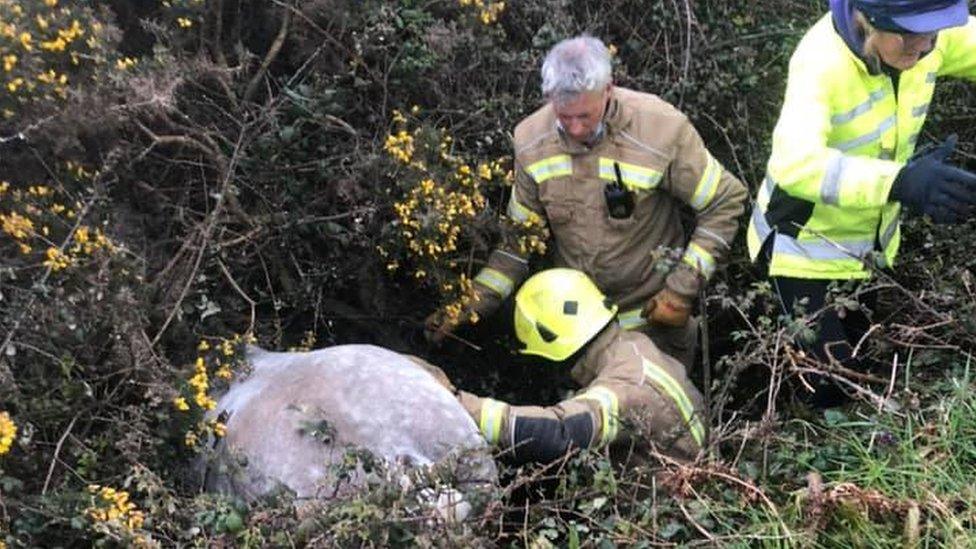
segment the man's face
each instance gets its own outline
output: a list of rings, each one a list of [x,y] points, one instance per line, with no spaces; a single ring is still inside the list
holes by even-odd
[[[875,40],[875,45],[878,54],[884,63],[893,68],[900,70],[907,70],[912,68],[925,54],[933,49],[937,33],[914,34],[910,33],[902,34],[877,30],[877,36]]]
[[[600,91],[582,93],[569,100],[553,101],[553,107],[556,115],[566,135],[576,142],[585,143],[594,136],[603,118],[610,91],[610,85]]]

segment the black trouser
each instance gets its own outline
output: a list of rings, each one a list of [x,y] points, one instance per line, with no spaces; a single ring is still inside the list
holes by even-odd
[[[873,310],[877,302],[877,292],[871,292],[858,296],[859,310],[844,309],[843,318],[835,306],[824,309],[828,290],[831,284],[839,281],[820,279],[805,279],[777,276],[768,276],[777,295],[783,312],[794,317],[799,307],[807,315],[817,314],[816,337],[814,343],[800,343],[803,347],[813,353],[820,362],[829,363],[832,358],[846,368],[859,371],[865,370],[868,363],[853,356],[853,352],[872,324],[865,308]],[[842,403],[845,399],[844,393],[838,385],[827,377],[819,376],[813,384],[816,393],[805,395],[805,400],[818,407],[828,407]],[[759,260],[767,271],[770,254],[768,246],[764,246]],[[806,297],[806,303],[800,303]]]
[[[859,370],[857,359],[852,356],[854,350],[870,326],[870,320],[863,307],[873,309],[877,299],[876,293],[872,292],[858,297],[861,308],[854,310],[845,309],[843,319],[835,307],[824,309],[828,288],[833,281],[774,276],[769,278],[778,296],[784,313],[795,316],[797,307],[803,298],[807,299],[806,303],[800,307],[807,314],[819,313],[816,326],[817,338],[813,344],[806,346],[823,362],[829,362],[832,357],[846,367]]]

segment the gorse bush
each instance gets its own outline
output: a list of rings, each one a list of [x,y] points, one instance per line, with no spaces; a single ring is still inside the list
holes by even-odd
[[[32,2],[20,2],[5,0],[0,5],[0,50],[4,73],[4,93],[0,102],[3,118],[8,120],[41,112],[63,103],[72,88],[90,83],[115,62],[118,69],[125,69],[133,63],[132,59],[118,57],[115,47],[116,35],[112,26],[103,23],[105,17],[97,17],[92,7],[84,2],[59,2],[55,0]]]
[[[443,131],[422,125],[410,131],[408,119],[396,109],[393,113],[393,129],[384,141],[384,150],[393,162],[389,177],[395,181],[398,199],[391,205],[396,216],[377,251],[387,260],[386,270],[391,273],[401,271],[401,263],[419,283],[436,290],[449,319],[456,320],[463,314],[469,315],[468,322],[478,322],[477,314],[470,310],[476,297],[472,284],[473,258],[485,256],[492,242],[499,238],[498,218],[488,206],[485,192],[511,186],[514,177],[508,157],[482,162],[469,161],[455,151],[453,137]],[[537,215],[520,224],[524,230],[516,237],[523,254],[543,254],[546,250],[547,232]],[[506,219],[504,224],[512,228],[514,221]],[[419,107],[413,107],[410,114],[419,114]]]

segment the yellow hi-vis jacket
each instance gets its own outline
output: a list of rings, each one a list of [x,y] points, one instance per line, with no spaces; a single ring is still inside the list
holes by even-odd
[[[976,81],[976,19],[971,18],[966,26],[940,31],[933,50],[909,70],[901,72],[897,91],[887,73],[873,74],[861,59],[853,53],[835,29],[829,12],[805,34],[791,58],[784,104],[773,135],[772,153],[767,166],[767,175],[758,193],[747,235],[748,248],[754,261],[767,238],[773,238],[769,275],[813,279],[857,279],[871,276],[864,259],[869,252],[877,251],[881,266],[892,266],[900,243],[899,203],[887,199],[898,172],[913,153],[932,98],[937,76],[956,76]]]
[[[749,195],[745,187],[712,156],[686,116],[657,96],[614,86],[604,119],[605,135],[591,148],[562,136],[552,104],[547,104],[521,122],[515,129],[515,181],[507,213],[512,222],[521,223],[534,219],[547,223],[553,238],[555,264],[581,270],[591,277],[606,295],[621,307],[620,322],[627,329],[642,328],[641,307],[665,285],[682,296],[693,297],[727,254]],[[488,314],[515,289],[528,272],[528,254],[512,242],[504,242],[490,255],[488,263],[474,278],[479,295],[478,313]],[[604,196],[604,187],[617,179],[618,168],[623,185],[634,192],[635,208],[628,219],[610,218]],[[660,268],[658,248],[683,249],[682,261],[671,270]],[[684,204],[695,214],[695,226],[689,239],[682,227],[678,213]]]

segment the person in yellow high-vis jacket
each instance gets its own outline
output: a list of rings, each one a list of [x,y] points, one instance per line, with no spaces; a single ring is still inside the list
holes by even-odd
[[[649,446],[678,459],[693,459],[705,443],[706,430],[701,395],[689,380],[681,363],[663,352],[646,336],[639,332],[623,330],[614,320],[617,308],[582,271],[563,268],[542,271],[528,278],[516,293],[514,327],[524,353],[573,364],[570,376],[584,388],[570,398],[552,406],[517,406],[493,399],[455,390],[462,404],[471,415],[488,441],[508,451],[515,462],[550,462],[577,448],[589,448],[627,441],[642,449]],[[447,387],[455,389],[438,368],[425,365]]]
[[[515,181],[506,216],[517,225],[533,220],[545,222],[552,234],[554,264],[582,270],[623,309],[618,319],[622,328],[645,330],[661,348],[689,365],[694,358],[697,324],[690,314],[698,289],[714,272],[727,253],[749,195],[744,186],[711,155],[687,117],[659,97],[612,85],[610,55],[604,44],[594,37],[582,36],[560,42],[548,53],[542,68],[542,91],[548,103],[523,121],[514,129]],[[479,299],[472,307],[481,317],[493,312],[529,272],[527,253],[508,241],[495,249],[474,280]],[[457,327],[445,315],[437,312],[427,319],[428,336],[436,341]],[[687,208],[696,216],[690,239],[680,223],[680,209]],[[681,260],[671,267],[660,261],[662,248],[682,251]]]
[[[765,266],[786,311],[792,313],[802,299],[807,313],[823,309],[828,285],[833,281],[868,279],[874,267],[892,267],[900,242],[899,214],[903,207],[928,216],[936,223],[955,223],[971,218],[976,200],[976,176],[945,162],[954,147],[954,139],[920,154],[913,154],[940,75],[976,80],[976,20],[969,16],[966,0],[830,0],[830,10],[805,34],[791,58],[785,99],[775,131],[765,179],[759,190],[746,238],[751,257]],[[852,356],[852,347],[868,326],[867,316],[855,310],[843,318],[831,307],[818,316],[818,338],[812,349],[821,360],[836,359],[850,366],[857,366]],[[837,388],[822,382],[813,399],[816,404],[832,405],[844,397]]]

